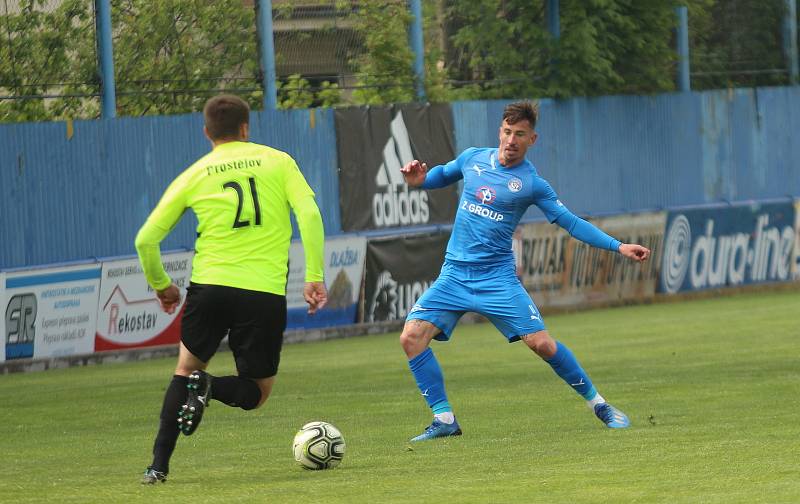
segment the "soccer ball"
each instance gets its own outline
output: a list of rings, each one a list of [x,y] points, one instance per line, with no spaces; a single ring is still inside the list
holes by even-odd
[[[341,462],[345,451],[345,442],[339,430],[331,424],[323,421],[316,421],[305,424],[296,434],[293,443],[294,459],[305,468],[315,470],[333,468]]]

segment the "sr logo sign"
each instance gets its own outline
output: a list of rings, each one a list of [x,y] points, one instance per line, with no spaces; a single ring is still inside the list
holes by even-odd
[[[35,336],[35,324],[37,312],[37,297],[33,294],[28,293],[13,295],[9,300],[5,313],[5,325],[6,359],[29,358],[33,356]]]

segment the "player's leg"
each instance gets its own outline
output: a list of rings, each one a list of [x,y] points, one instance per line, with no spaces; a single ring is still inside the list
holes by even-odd
[[[191,366],[186,367],[192,357],[190,352],[180,343],[178,365],[164,395],[159,420],[159,426],[153,446],[153,460],[146,470],[142,480],[142,484],[152,484],[165,481],[169,470],[169,462],[176,445],[180,432],[180,424],[176,423],[177,415],[181,410],[181,406],[185,404],[188,396],[187,386],[189,382],[188,376],[191,372]],[[204,366],[203,362],[198,363]]]
[[[604,398],[598,393],[590,378],[578,362],[571,350],[564,344],[553,339],[546,330],[542,330],[522,337],[527,346],[548,363],[556,374],[586,400],[587,405],[606,426],[612,428],[623,428],[629,426],[629,420],[625,414],[606,402]]]
[[[246,410],[256,409],[262,405],[270,395],[278,369],[283,340],[283,335],[286,325],[286,300],[284,296],[268,293],[233,289],[236,293],[231,293],[231,298],[236,300],[233,310],[234,318],[229,335],[229,342],[239,375],[217,377],[213,378],[213,398],[228,405]]]
[[[571,350],[561,342],[556,342],[545,329],[522,337],[522,339],[530,349],[550,365],[554,372],[588,402],[592,408],[603,399],[597,392],[590,378],[580,365]]]
[[[178,359],[174,374],[165,392],[159,417],[159,427],[153,447],[153,461],[145,472],[142,483],[150,484],[165,480],[169,470],[169,461],[175,448],[182,427],[186,426],[189,420],[196,429],[203,412],[192,413],[192,418],[184,418],[182,412],[189,399],[192,382],[189,377],[197,370],[204,370],[224,334],[224,328],[217,323],[210,323],[219,319],[208,311],[213,309],[214,301],[212,292],[205,286],[192,284],[187,291],[186,303],[182,317],[182,325]],[[194,403],[199,400],[195,396]]]
[[[207,366],[208,360],[204,361],[194,355],[181,341],[179,352],[178,364],[174,375],[187,377],[185,386],[187,391],[185,398],[177,413],[177,422],[180,431],[187,435],[191,435],[198,427],[211,397],[211,377],[204,371]]]
[[[609,405],[603,406],[605,401],[595,388],[591,380],[568,347],[554,340],[545,329],[543,319],[537,307],[515,275],[513,267],[501,267],[485,280],[475,285],[479,290],[479,312],[488,317],[510,342],[522,339],[526,345],[550,365],[554,372],[586,400],[588,405],[607,426],[617,428],[628,426],[628,421],[624,414]]]
[[[215,354],[221,341],[228,332],[232,322],[232,305],[235,304],[230,294],[231,287],[212,285],[203,285],[191,284],[187,292],[187,300],[181,328],[181,351],[176,372],[183,375],[188,373],[187,393],[185,402],[181,405],[177,419],[181,433],[188,435],[193,434],[198,427],[213,395],[213,377],[205,371],[207,364]]]
[[[433,337],[440,333],[440,329],[428,321],[417,319],[411,319],[406,322],[400,338],[400,342],[408,358],[408,364],[420,392],[434,415],[432,423],[427,427],[423,433],[410,440],[414,442],[427,440],[439,437],[458,435],[462,433],[453,413],[452,408],[447,398],[442,370],[429,344]]]
[[[421,319],[410,319],[406,323],[400,337],[400,342],[406,354],[411,372],[423,397],[435,415],[448,412],[452,415],[452,409],[447,399],[442,370],[432,350],[429,346],[431,339],[441,331],[431,323]]]
[[[236,407],[246,410],[250,410],[258,408],[267,398],[274,382],[274,376],[263,380],[257,380],[235,375],[229,375],[227,376],[212,376],[213,390],[212,398],[229,406]]]
[[[461,304],[464,298],[458,295],[458,286],[447,273],[447,266],[442,274],[430,289],[424,293],[409,313],[400,338],[401,345],[408,359],[408,364],[420,392],[434,415],[432,423],[421,435],[414,437],[411,441],[420,441],[444,436],[461,435],[461,430],[456,420],[446,394],[443,374],[437,359],[429,345],[432,339],[447,341],[464,309]]]

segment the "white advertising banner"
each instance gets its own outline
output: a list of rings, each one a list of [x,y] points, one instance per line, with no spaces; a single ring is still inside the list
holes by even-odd
[[[795,205],[795,234],[794,255],[793,260],[791,265],[792,277],[795,281],[800,281],[800,200],[795,200],[794,207]]]
[[[4,322],[3,328],[5,360],[28,358],[47,358],[92,353],[94,349],[94,334],[96,323],[96,311],[101,269],[99,264],[92,264],[12,272],[7,272],[5,277]]]
[[[289,267],[286,296],[288,312],[287,329],[307,329],[352,324],[356,321],[358,303],[363,275],[367,238],[359,237],[346,237],[325,240],[325,281],[328,292],[328,304],[314,315],[307,315],[307,305],[303,297],[305,262],[303,248],[301,242],[293,242],[290,248]]]
[[[3,344],[0,344],[0,362],[5,362],[5,349],[6,335],[5,328],[6,314],[4,309],[0,315],[0,335],[3,335]],[[6,307],[7,305],[5,295],[5,273],[0,272],[0,307]]]
[[[102,265],[102,277],[97,307],[97,326],[95,338],[95,351],[115,350],[125,348],[144,347],[167,344],[176,344],[180,339],[180,318],[186,298],[186,288],[190,282],[193,252],[181,252],[163,255],[162,259],[165,269],[175,284],[182,289],[181,303],[173,314],[163,312],[154,292],[147,283],[137,258],[109,261],[104,261]]]

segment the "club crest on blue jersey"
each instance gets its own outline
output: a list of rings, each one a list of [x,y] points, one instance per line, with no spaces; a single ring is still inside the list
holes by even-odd
[[[512,178],[508,183],[508,188],[511,192],[515,193],[520,191],[522,188],[522,182],[520,179],[516,178]]]
[[[490,187],[486,186],[482,186],[475,192],[476,199],[482,204],[491,204],[496,198],[496,191]]]

